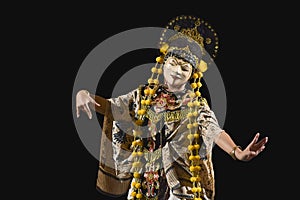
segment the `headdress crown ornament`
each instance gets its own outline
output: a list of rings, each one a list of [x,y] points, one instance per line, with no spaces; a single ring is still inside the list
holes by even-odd
[[[188,53],[193,57],[198,59],[194,59],[194,63],[198,66],[202,60],[208,63],[214,59],[215,59],[218,51],[219,43],[218,39],[217,34],[209,23],[197,17],[193,16],[180,15],[170,20],[168,24],[165,28],[161,36],[159,45],[161,49],[162,48],[166,49],[165,45],[169,46],[168,51],[180,48],[184,48],[182,45],[182,40],[180,45],[175,41],[187,37],[186,42],[190,48]],[[189,62],[192,59],[188,59]],[[166,54],[168,52],[165,50]]]

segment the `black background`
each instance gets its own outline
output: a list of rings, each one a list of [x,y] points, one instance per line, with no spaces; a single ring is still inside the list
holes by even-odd
[[[18,49],[22,55],[19,59],[29,61],[26,70],[22,69],[18,72],[29,71],[31,64],[38,66],[31,73],[36,74],[34,81],[27,77],[27,82],[32,86],[40,86],[33,92],[39,96],[33,119],[28,123],[38,127],[34,137],[33,144],[27,142],[20,155],[9,160],[17,160],[13,174],[15,178],[9,180],[14,190],[9,195],[36,198],[53,198],[97,200],[102,199],[113,199],[100,194],[95,190],[98,166],[98,162],[86,149],[80,140],[75,127],[72,114],[72,89],[77,72],[86,56],[100,43],[111,36],[126,30],[139,27],[164,27],[167,21],[180,14],[193,15],[203,18],[211,24],[218,33],[220,44],[219,52],[215,61],[224,81],[227,97],[227,114],[224,128],[232,137],[236,143],[244,147],[251,141],[257,131],[270,139],[263,152],[251,162],[245,163],[235,161],[218,147],[214,148],[214,162],[216,181],[216,200],[257,199],[283,198],[293,193],[289,178],[293,176],[293,171],[288,167],[288,159],[293,147],[283,135],[293,134],[286,129],[291,125],[289,111],[295,108],[291,105],[295,92],[292,88],[294,59],[292,47],[296,38],[293,9],[281,4],[263,5],[254,2],[239,4],[197,2],[199,3],[183,2],[140,2],[135,4],[124,2],[109,2],[101,4],[78,3],[62,4],[25,4],[30,8],[24,9],[23,5],[18,5],[16,10],[8,16],[12,21],[8,26],[18,29],[11,34],[16,40],[25,43],[18,43]],[[150,62],[155,58],[138,53],[137,63]],[[19,94],[28,95],[28,90],[19,89]],[[101,90],[103,96],[109,96],[109,91]],[[19,142],[24,145],[23,139],[30,137],[22,135]],[[288,135],[288,139],[294,138]]]

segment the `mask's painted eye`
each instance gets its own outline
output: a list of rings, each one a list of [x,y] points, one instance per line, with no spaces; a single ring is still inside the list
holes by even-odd
[[[182,65],[181,68],[183,71],[189,71],[189,66],[187,65]]]
[[[174,60],[170,62],[170,65],[175,66],[176,64],[176,62]]]

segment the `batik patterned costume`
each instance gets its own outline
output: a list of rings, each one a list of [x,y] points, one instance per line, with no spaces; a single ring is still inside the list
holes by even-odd
[[[166,86],[158,83],[157,79],[149,79],[147,84],[141,86],[127,94],[107,100],[97,96],[94,97],[102,106],[96,108],[98,112],[104,114],[103,133],[101,138],[100,161],[97,183],[97,188],[102,192],[116,196],[127,194],[128,199],[168,199],[173,190],[184,187],[189,195],[195,195],[195,199],[199,198],[213,200],[215,193],[214,171],[212,161],[212,151],[214,144],[222,130],[219,125],[215,115],[199,91],[201,86],[200,79],[202,75],[205,55],[201,52],[201,48],[207,48],[216,47],[216,37],[211,37],[208,33],[206,38],[200,35],[196,35],[198,41],[184,40],[181,33],[186,34],[187,30],[191,30],[190,34],[195,34],[196,28],[201,27],[200,31],[209,31],[214,35],[211,28],[203,28],[201,19],[183,16],[178,18],[169,24],[174,28],[182,31],[170,40],[166,50],[161,50],[165,55],[156,61],[161,64],[169,56],[175,56],[192,64],[194,68],[193,75],[194,81],[191,85],[192,89],[186,89],[177,93],[170,92]],[[160,74],[161,68],[154,67],[151,72]],[[187,19],[188,23],[176,23]],[[180,199],[181,193],[175,196]]]

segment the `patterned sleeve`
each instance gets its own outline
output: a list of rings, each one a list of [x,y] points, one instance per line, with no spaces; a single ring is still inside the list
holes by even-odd
[[[130,170],[131,166],[131,152],[130,148],[132,141],[132,112],[136,106],[138,95],[138,88],[128,93],[114,98],[107,99],[111,104],[111,111],[113,116],[112,139],[113,158],[114,162],[114,167],[116,170],[116,174],[120,177],[123,173],[127,174]]]
[[[211,151],[215,141],[223,130],[219,125],[218,121],[214,113],[207,104],[200,110],[200,114],[198,118],[202,134],[203,138],[203,142],[205,143],[206,149],[209,153]]]
[[[119,121],[130,122],[132,121],[131,112],[133,110],[135,110],[137,99],[138,101],[138,89],[136,89],[128,93],[117,97],[108,99],[109,102],[111,102],[111,107],[112,113],[114,120]]]

